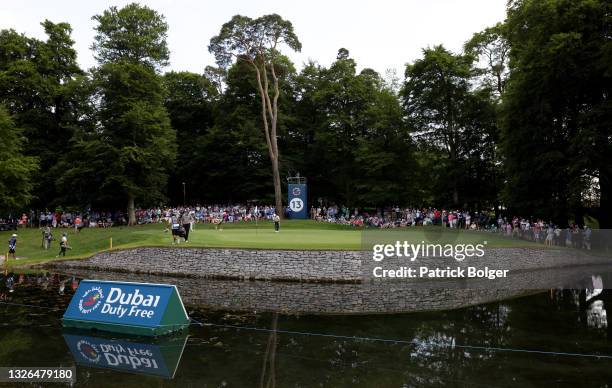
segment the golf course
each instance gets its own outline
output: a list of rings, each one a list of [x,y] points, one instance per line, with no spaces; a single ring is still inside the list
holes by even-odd
[[[69,249],[65,259],[87,258],[99,252],[111,249],[122,249],[138,247],[166,247],[187,248],[192,247],[315,250],[361,250],[364,233],[374,233],[382,238],[396,236],[400,233],[415,241],[452,237],[456,240],[457,231],[434,226],[397,229],[374,230],[308,220],[284,220],[282,224],[280,233],[275,233],[271,222],[226,224],[217,229],[213,224],[195,224],[195,230],[191,232],[189,242],[173,245],[171,233],[165,230],[163,224],[151,224],[128,227],[96,228],[82,229],[79,233],[72,229],[53,229],[54,240],[50,249],[46,250],[42,248],[42,231],[35,228],[22,228],[18,230],[17,260],[10,260],[9,266],[19,266],[42,263],[46,261],[55,260],[59,250],[59,240],[64,232],[68,234]],[[467,231],[460,231],[462,243],[479,243],[486,240],[489,247],[539,246],[526,241],[510,239],[491,232]],[[13,232],[0,232],[0,240],[6,243]]]

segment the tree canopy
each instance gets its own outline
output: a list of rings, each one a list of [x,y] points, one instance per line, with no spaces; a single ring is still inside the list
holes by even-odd
[[[95,28],[96,32],[92,48],[99,63],[103,64],[123,61],[143,64],[153,68],[159,68],[167,65],[169,60],[169,50],[166,42],[168,26],[162,15],[147,7],[135,3],[131,3],[120,9],[114,6],[99,15],[95,15],[92,19],[98,23]]]
[[[198,73],[164,70],[169,63],[168,26],[163,15],[150,8],[135,3],[109,8],[92,18],[96,23],[93,45],[97,66],[86,71],[79,67],[69,24],[44,21],[45,39],[32,38],[9,29],[0,30],[0,196],[3,213],[59,206],[129,210],[133,222],[134,208],[164,203],[273,202],[282,213],[286,177],[299,173],[308,178],[310,202],[369,208],[395,205],[467,208],[551,219],[561,224],[571,220],[580,224],[586,214],[597,219],[603,228],[612,224],[612,149],[610,92],[612,84],[611,3],[603,0],[513,0],[508,3],[506,20],[475,33],[458,53],[437,44],[423,49],[422,54],[406,65],[404,79],[361,66],[346,47],[328,54],[331,64],[324,66],[314,60],[296,67],[287,55],[303,48],[291,22],[274,13],[254,18],[236,15],[223,25],[207,46],[217,62]]]
[[[81,200],[107,202],[123,198],[127,206],[130,224],[135,222],[135,202],[146,204],[158,204],[164,202],[168,177],[174,166],[176,154],[176,131],[172,126],[164,104],[166,94],[158,70],[168,62],[168,50],[166,41],[167,27],[163,17],[151,9],[135,4],[130,4],[120,9],[114,7],[93,18],[99,23],[96,29],[97,33],[93,47],[100,66],[92,70],[92,97],[95,102],[95,124],[74,134],[72,151],[64,162],[67,170],[64,178],[58,182],[65,188],[76,182],[93,182],[88,191],[81,195]],[[90,156],[95,158],[93,165]]]
[[[507,25],[507,38],[511,47],[510,56],[511,69],[501,117],[505,175],[507,180],[504,192],[504,200],[514,211],[535,216],[548,216],[562,222],[570,213],[579,223],[590,204],[585,203],[585,194],[594,188],[599,198],[598,210],[591,215],[598,217],[601,227],[610,227],[612,219],[612,139],[610,126],[612,78],[610,55],[612,47],[609,34],[612,6],[609,1],[525,0],[512,2],[509,7]]]

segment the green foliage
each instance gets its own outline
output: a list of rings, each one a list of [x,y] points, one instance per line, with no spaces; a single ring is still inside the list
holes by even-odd
[[[100,64],[123,61],[142,64],[155,68],[167,66],[169,58],[169,51],[166,41],[168,27],[162,15],[147,7],[132,3],[120,9],[114,6],[105,11],[100,15],[92,17],[98,24],[95,29],[97,33],[94,38],[95,42],[92,47]]]
[[[264,136],[262,134],[261,99],[256,95],[257,85],[255,70],[245,62],[238,61],[228,70],[226,90],[217,105],[217,112],[214,125],[206,137],[201,139],[201,153],[197,155],[193,163],[202,166],[201,170],[190,174],[203,175],[202,188],[198,194],[209,201],[216,199],[225,202],[260,200],[269,203],[273,200],[269,153]],[[286,101],[283,92],[281,104]],[[284,125],[281,116],[280,131]]]
[[[173,170],[169,180],[168,194],[182,203],[183,188],[181,182],[186,182],[186,190],[189,195],[188,200],[202,200],[197,196],[206,186],[206,177],[209,172],[202,163],[210,158],[209,150],[201,144],[208,135],[214,123],[214,116],[215,103],[219,97],[217,87],[207,78],[198,74],[186,72],[169,72],[164,75],[162,80],[165,91],[165,98],[164,105],[168,112],[172,126],[177,131],[177,138],[176,142],[178,147],[176,166]]]
[[[66,145],[76,129],[91,116],[91,109],[89,105],[89,81],[78,66],[72,40],[70,36],[72,29],[67,23],[53,23],[47,20],[42,23],[48,40],[42,41],[26,37],[11,30],[0,30],[0,99],[13,117],[17,126],[23,129],[23,133],[28,139],[23,151],[26,155],[35,156],[40,160],[40,169],[32,178],[35,196],[33,205],[46,206],[60,195],[55,189],[55,183],[58,178],[53,167],[57,165],[60,155],[66,151]]]
[[[100,187],[95,189],[136,197],[141,203],[152,204],[162,202],[169,172],[173,170],[176,153],[176,131],[171,127],[168,115],[163,105],[163,90],[159,77],[149,68],[138,64],[120,63],[110,63],[103,66],[97,71],[95,79],[100,100],[98,115],[101,125],[92,136],[97,155],[104,163],[96,174],[104,178]],[[91,168],[86,165],[85,172]],[[90,163],[84,159],[85,164]]]
[[[358,174],[356,181],[357,196],[357,203],[364,203],[382,206],[387,206],[391,204],[416,204],[416,198],[415,187],[412,181],[415,175],[414,146],[407,127],[403,120],[403,113],[397,98],[390,90],[381,89],[377,79],[375,96],[376,100],[364,113],[366,131],[357,141],[355,160]]]
[[[455,54],[440,46],[424,49],[423,56],[407,66],[402,88],[392,73],[384,78],[368,67],[361,71],[347,49],[342,47],[329,68],[310,61],[298,73],[282,49],[302,50],[291,23],[275,14],[254,18],[237,15],[223,25],[208,47],[219,67],[206,66],[202,74],[171,72],[161,76],[161,69],[169,63],[165,17],[150,8],[133,3],[122,8],[112,7],[93,18],[97,23],[93,46],[99,66],[87,73],[78,68],[70,24],[44,21],[46,40],[34,39],[10,30],[0,30],[0,103],[8,110],[0,114],[2,128],[0,194],[4,211],[19,211],[29,201],[33,207],[73,206],[118,209],[117,202],[145,206],[162,202],[183,203],[183,181],[189,202],[241,202],[252,200],[282,202],[281,178],[299,173],[308,178],[311,204],[322,200],[351,206],[422,205],[469,207],[477,210],[506,205],[513,214],[551,218],[561,223],[590,214],[604,227],[612,227],[612,137],[611,133],[612,47],[609,37],[612,4],[603,0],[514,0],[508,3],[508,20],[478,32],[465,44],[463,53]]]
[[[416,61],[406,67],[406,82],[402,91],[403,105],[416,129],[418,136],[445,149],[451,159],[456,159],[462,151],[463,145],[460,138],[463,129],[461,120],[463,111],[462,107],[469,95],[470,78],[472,74],[472,57],[453,54],[441,46],[423,50],[423,58]]]
[[[95,102],[94,125],[82,127],[72,138],[70,152],[66,154],[61,163],[62,177],[57,181],[63,192],[70,193],[69,198],[83,205],[109,206],[118,201],[127,202],[130,213],[130,222],[134,221],[133,208],[136,201],[142,205],[158,204],[164,201],[168,176],[173,169],[176,155],[176,131],[172,128],[168,114],[164,106],[165,90],[156,69],[165,64],[169,56],[165,39],[167,27],[162,16],[146,7],[131,4],[121,9],[113,7],[93,18],[99,22],[94,47],[100,66],[92,71],[92,97]]]
[[[204,75],[214,86],[219,94],[223,94],[223,86],[226,81],[227,73],[226,69],[219,67],[210,66],[206,66],[204,71]]]
[[[33,157],[29,157],[23,156],[22,151],[24,140],[22,136],[21,131],[17,129],[8,113],[4,108],[0,107],[0,145],[0,214],[4,214],[17,211],[29,203],[32,197],[31,193],[33,186],[31,178],[37,167],[37,159]],[[18,216],[14,212],[13,216]]]
[[[496,159],[495,146],[497,138],[496,113],[487,88],[480,90],[472,90],[471,85],[477,73],[473,66],[474,57],[470,55],[455,55],[441,46],[423,50],[423,57],[406,67],[406,81],[401,92],[402,101],[419,146],[419,153],[442,153],[446,172],[437,177],[443,182],[421,182],[423,184],[438,188],[437,205],[450,206],[491,207],[496,202],[496,188],[495,167]]]
[[[292,129],[286,135],[287,148],[291,150],[288,162],[292,169],[309,178],[310,189],[323,199],[352,206],[360,204],[383,205],[391,202],[408,203],[411,196],[409,180],[412,175],[412,155],[413,147],[397,97],[391,90],[387,89],[379,74],[371,69],[365,69],[357,75],[355,61],[350,58],[348,50],[340,49],[336,61],[327,69],[313,63],[308,64],[296,78],[295,85],[297,102],[292,113]]]
[[[279,50],[281,45],[285,45],[295,51],[301,51],[301,44],[294,32],[292,24],[277,14],[270,14],[254,19],[240,15],[236,15],[228,22],[223,25],[219,34],[210,39],[209,50],[215,57],[220,67],[225,68],[229,67],[234,58],[243,58],[253,60],[257,58],[261,61],[265,61],[264,57],[269,54],[270,50],[275,51]]]
[[[612,227],[612,152],[609,92],[612,86],[610,54],[612,47],[609,37],[612,6],[608,1],[591,0],[587,1],[552,0],[538,1],[513,1],[509,10],[507,25],[507,38],[511,46],[511,71],[503,108],[503,147],[507,180],[505,198],[511,208],[520,213],[549,217],[564,223],[570,214],[581,223],[583,208],[583,192],[589,191],[594,177],[599,183],[600,204],[598,218],[602,227]]]
[[[476,58],[479,66],[476,70],[481,77],[480,85],[494,92],[495,96],[499,98],[503,95],[505,88],[509,71],[508,66],[510,47],[505,36],[506,32],[506,28],[505,24],[499,23],[494,26],[474,34],[472,38],[465,45],[465,51]]]

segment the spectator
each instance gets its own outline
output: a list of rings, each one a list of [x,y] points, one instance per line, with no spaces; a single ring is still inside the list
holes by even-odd
[[[44,249],[47,250],[49,249],[51,245],[51,241],[53,240],[53,237],[50,226],[45,226],[42,231],[42,244]]]
[[[9,250],[8,251],[8,256],[10,259],[11,255],[13,259],[16,260],[16,252],[17,238],[17,234],[12,234],[11,238],[9,239],[8,246]]]
[[[74,221],[74,226],[75,232],[79,233],[82,225],[82,222],[81,217],[77,215]]]
[[[65,257],[66,255],[66,251],[67,249],[71,249],[68,244],[68,242],[67,233],[64,232],[60,241],[60,250],[57,256],[56,257],[62,256]]]
[[[191,227],[191,222],[188,211],[183,211],[180,218],[180,223],[182,227],[182,231],[184,235],[184,239],[186,243],[188,242],[189,238],[189,234]]]

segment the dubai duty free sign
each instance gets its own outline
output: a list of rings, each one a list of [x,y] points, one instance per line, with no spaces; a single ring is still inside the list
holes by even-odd
[[[87,280],[82,280],[63,317],[64,326],[69,327],[93,329],[139,335],[158,336],[182,330],[188,327],[189,319],[177,289],[175,285]]]

